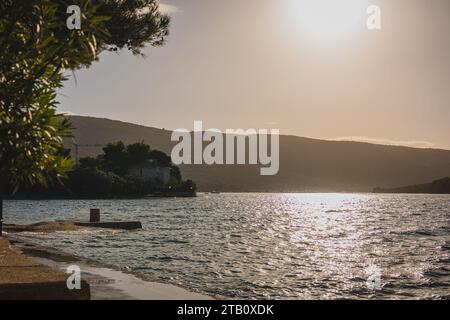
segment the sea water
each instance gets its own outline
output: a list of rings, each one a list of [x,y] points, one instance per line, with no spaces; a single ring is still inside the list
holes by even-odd
[[[87,219],[90,208],[99,208],[103,211],[102,219],[141,220],[144,230],[123,232],[96,230],[77,232],[59,232],[52,234],[25,234],[38,243],[64,250],[69,253],[125,267],[159,280],[177,284],[189,289],[212,295],[230,298],[263,299],[306,299],[379,298],[383,299],[450,298],[450,195],[320,194],[200,194],[198,198],[119,200],[5,201],[5,223],[25,223],[61,219]]]

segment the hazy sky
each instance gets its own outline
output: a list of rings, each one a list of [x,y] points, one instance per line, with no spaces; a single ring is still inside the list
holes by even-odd
[[[101,55],[100,61],[88,70],[76,72],[77,82],[69,80],[60,97],[60,110],[82,115],[91,115],[169,129],[183,128],[192,129],[194,120],[203,120],[206,128],[279,128],[281,133],[328,139],[350,139],[421,146],[432,146],[450,149],[450,0],[164,0],[164,9],[172,14],[171,34],[165,47],[146,49],[147,59],[136,58],[126,53]],[[370,32],[366,27],[367,7],[372,4],[379,5],[382,11],[382,30]]]

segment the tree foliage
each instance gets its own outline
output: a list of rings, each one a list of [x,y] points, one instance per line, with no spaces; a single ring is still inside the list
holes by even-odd
[[[103,153],[95,158],[91,157],[81,158],[75,169],[70,171],[64,181],[64,185],[36,186],[29,188],[24,188],[19,191],[19,196],[46,198],[68,197],[75,198],[110,198],[139,197],[151,194],[163,196],[184,193],[188,195],[195,195],[196,185],[191,180],[183,181],[179,168],[172,164],[170,157],[161,151],[153,150],[147,145],[143,143],[137,143],[126,146],[120,141],[106,145],[103,149]],[[128,174],[128,169],[139,164],[145,165],[149,164],[154,166],[170,168],[170,180],[165,183],[157,179],[137,177]]]
[[[50,178],[59,178],[64,176],[73,164],[70,159],[61,155],[62,137],[70,136],[70,123],[56,112],[57,103],[56,93],[66,79],[67,70],[75,70],[90,66],[98,57],[101,52],[106,50],[113,51],[127,49],[136,55],[142,55],[145,45],[159,46],[163,44],[168,33],[169,17],[159,13],[157,1],[153,0],[10,0],[6,1],[0,0],[0,173],[0,177],[6,176],[9,183],[14,184],[44,182]],[[69,30],[66,25],[67,7],[73,4],[79,5],[82,12],[82,30]]]

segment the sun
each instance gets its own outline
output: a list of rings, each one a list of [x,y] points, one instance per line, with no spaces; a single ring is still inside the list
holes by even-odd
[[[289,19],[289,25],[293,32],[299,37],[317,42],[326,43],[334,43],[352,38],[355,35],[366,28],[367,9],[369,5],[369,0],[286,0]]]

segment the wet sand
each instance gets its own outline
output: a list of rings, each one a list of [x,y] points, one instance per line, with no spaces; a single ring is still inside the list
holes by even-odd
[[[72,231],[79,230],[83,228],[74,224],[75,223],[71,221],[67,221],[62,220],[58,221],[45,221],[27,225],[9,224],[4,224],[2,229],[6,232],[10,233],[33,232],[37,232],[50,233],[62,231]]]
[[[191,292],[175,285],[157,282],[147,279],[144,275],[132,273],[126,270],[122,270],[117,267],[82,258],[71,255],[55,249],[39,246],[20,236],[9,233],[7,237],[18,251],[23,255],[39,264],[60,272],[65,273],[68,266],[75,265],[80,267],[82,280],[89,283],[91,299],[96,300],[161,300],[210,300],[214,298],[200,293]]]
[[[57,299],[80,300],[81,299],[85,300],[90,299],[90,295],[89,284],[85,281],[81,280],[81,288],[78,290],[68,290],[67,285],[67,275],[60,270],[50,267],[20,253],[20,250],[12,246],[8,240],[0,237],[0,300],[33,299],[48,299],[52,300]]]

